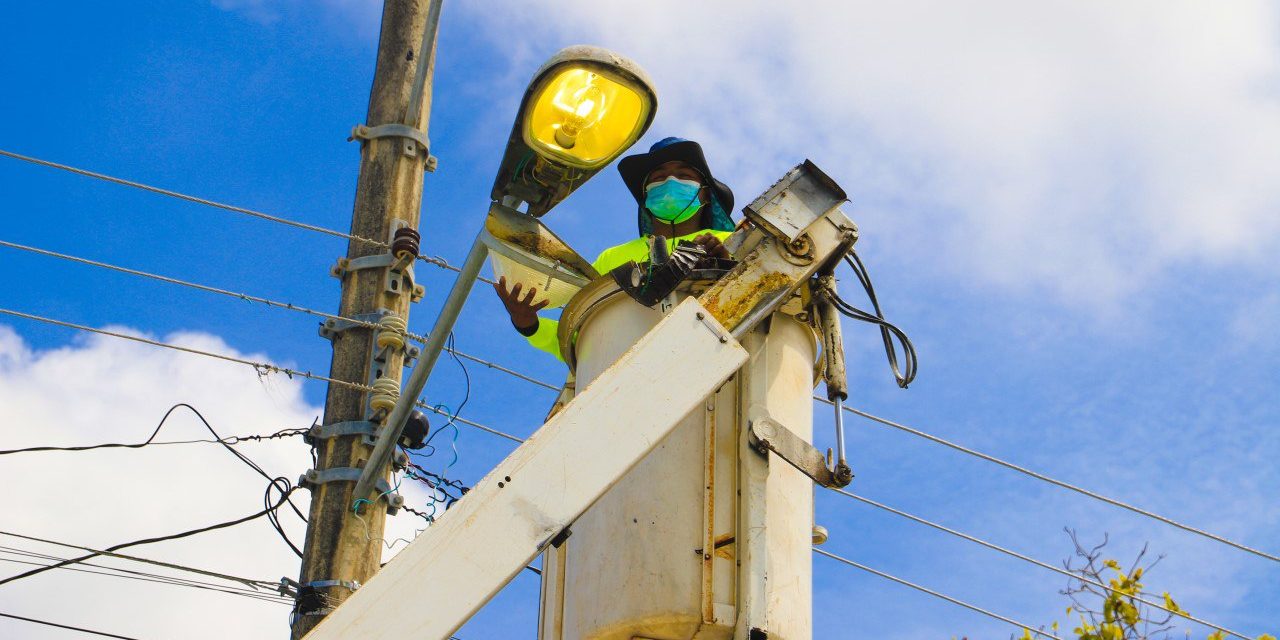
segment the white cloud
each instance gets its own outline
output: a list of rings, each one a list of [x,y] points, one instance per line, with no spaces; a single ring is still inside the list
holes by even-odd
[[[92,337],[68,347],[33,352],[12,329],[0,325],[0,428],[5,448],[143,441],[170,405],[184,401],[198,408],[222,435],[266,433],[289,427],[307,427],[320,411],[303,400],[300,382],[275,377],[262,379],[247,367],[104,337]],[[22,489],[6,491],[5,530],[95,547],[186,530],[248,515],[260,509],[266,481],[216,445],[198,444],[72,453],[32,453],[7,456],[0,468],[0,485]],[[54,571],[2,586],[7,611],[141,638],[184,637],[194,638],[278,637],[287,632],[288,607],[219,594],[65,571]],[[263,520],[183,540],[134,548],[130,553],[257,579],[275,580],[284,575],[297,576],[298,561]],[[241,446],[241,450],[273,474],[297,477],[310,463],[307,447],[298,438]],[[209,438],[195,416],[179,409],[161,432],[159,441]],[[176,344],[236,355],[236,351],[215,336],[180,332],[163,338]],[[0,622],[10,637],[54,638],[65,632],[12,621]],[[68,556],[73,551],[5,538],[1,544]],[[304,536],[300,522],[291,515],[284,517],[298,545]],[[5,562],[2,575],[15,574],[24,567]],[[308,496],[302,491],[296,501],[305,512]],[[148,571],[151,567],[124,564],[128,569]]]
[[[604,44],[637,59],[656,78],[662,103],[654,133],[698,138],[745,203],[798,158],[810,156],[849,189],[868,245],[934,257],[953,266],[955,273],[1016,289],[1049,290],[1070,303],[1089,298],[1114,299],[1148,285],[1177,263],[1240,264],[1263,271],[1276,269],[1266,256],[1280,244],[1280,40],[1275,5],[1258,1],[1218,5],[1193,2],[1024,2],[934,3],[815,2],[803,4],[657,1],[624,5],[568,0],[553,5],[509,3],[500,11],[487,4],[470,8],[486,15],[501,51],[543,41],[547,50],[579,40]]]
[[[183,401],[197,407],[224,437],[309,426],[321,410],[305,401],[300,381],[274,376],[261,379],[248,367],[96,335],[58,350],[34,351],[10,327],[0,325],[0,439],[3,449],[143,441],[170,405]],[[266,481],[215,444],[195,444],[71,453],[56,452],[9,455],[0,463],[0,486],[7,487],[2,530],[96,547],[178,532],[248,515],[260,510]],[[0,587],[7,612],[144,638],[279,638],[287,634],[288,607],[228,595],[66,571],[52,571]],[[182,540],[132,548],[127,553],[258,579],[296,578],[300,562],[263,519]],[[298,438],[238,446],[271,474],[295,478],[310,466],[308,447]],[[182,345],[269,362],[264,354],[240,354],[215,335],[178,332],[162,339]],[[178,410],[157,440],[203,439],[210,436],[192,414]],[[0,637],[63,638],[65,631],[0,619]],[[0,536],[0,544],[64,556],[73,551]],[[304,525],[285,509],[281,517],[296,544],[302,545]],[[414,516],[391,519],[392,535],[411,534]],[[3,561],[0,575],[12,575],[27,568]],[[108,560],[102,562],[146,572],[155,568]],[[301,490],[294,499],[305,514],[310,496]]]

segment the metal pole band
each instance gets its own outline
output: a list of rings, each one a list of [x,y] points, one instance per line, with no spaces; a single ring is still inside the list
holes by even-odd
[[[437,159],[429,154],[430,142],[426,133],[409,125],[395,123],[372,126],[361,124],[354,127],[348,141],[357,140],[366,141],[379,138],[392,137],[401,138],[407,140],[403,151],[406,156],[417,156],[419,146],[427,163],[426,171],[430,172],[434,171],[438,163]]]

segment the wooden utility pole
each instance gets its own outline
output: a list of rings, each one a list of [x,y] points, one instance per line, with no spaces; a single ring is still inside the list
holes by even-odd
[[[342,278],[340,316],[377,322],[379,313],[391,312],[407,321],[413,288],[402,265],[377,265],[379,255],[388,255],[394,232],[401,227],[418,228],[424,177],[430,158],[425,144],[431,101],[431,83],[440,0],[386,0],[366,123],[355,132],[363,148],[350,234],[387,244],[383,245],[353,240],[334,274]],[[352,508],[354,481],[373,449],[361,433],[312,439],[319,459],[315,469],[308,474],[312,498],[300,577],[299,600],[294,612],[291,638],[300,639],[379,570],[386,512],[385,500],[361,509],[358,520]],[[381,376],[399,381],[404,363],[403,350],[384,350],[385,361],[374,363],[376,331],[369,327],[328,325],[326,333],[334,341],[330,377],[369,386]],[[368,392],[330,383],[323,420],[329,436],[335,425],[356,425],[370,418]]]

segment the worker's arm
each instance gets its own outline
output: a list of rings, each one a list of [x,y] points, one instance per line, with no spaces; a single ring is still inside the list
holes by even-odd
[[[525,336],[531,346],[548,353],[563,361],[560,351],[558,335],[558,321],[545,318],[538,318],[536,326],[523,328],[517,327],[521,334]]]

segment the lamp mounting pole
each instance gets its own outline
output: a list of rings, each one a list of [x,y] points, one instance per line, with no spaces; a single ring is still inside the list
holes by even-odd
[[[362,136],[361,161],[350,234],[391,243],[394,230],[404,226],[417,230],[421,207],[424,173],[432,159],[425,144],[430,107],[436,33],[442,0],[387,0],[384,4],[376,64],[365,125],[356,131],[382,130],[389,134]],[[310,484],[312,498],[298,590],[291,626],[291,638],[299,640],[379,571],[386,509],[365,509],[357,521],[353,512],[353,484],[334,473],[364,466],[372,451],[359,434],[314,439],[318,461]],[[408,319],[411,292],[387,285],[390,267],[343,270],[339,313],[347,318],[386,311]],[[399,380],[404,361],[403,352],[391,353],[373,372],[375,349],[373,330],[358,326],[335,333],[330,378],[366,384],[378,376]],[[367,421],[368,394],[348,387],[330,384],[325,402],[324,425]],[[388,248],[354,240],[348,245],[348,260],[386,253]],[[376,468],[378,479],[385,479],[388,471],[385,465]]]

